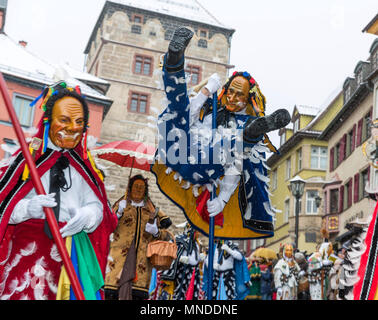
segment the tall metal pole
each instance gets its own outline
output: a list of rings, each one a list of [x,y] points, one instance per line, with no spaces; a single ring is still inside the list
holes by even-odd
[[[298,246],[299,228],[299,199],[300,199],[297,195],[296,200],[296,206],[295,227],[295,244],[296,248],[294,249],[298,250]]]
[[[29,151],[29,149],[26,143],[24,134],[22,130],[18,119],[7,91],[7,86],[1,72],[0,73],[0,90],[2,95],[9,115],[19,142],[24,157],[29,169],[31,179],[37,194],[40,195],[47,195],[42,184],[33,159]],[[71,283],[75,295],[78,300],[85,300],[85,297],[68,253],[58,227],[53,210],[47,207],[44,207],[44,211],[54,240],[56,244]]]
[[[209,241],[208,264],[208,279],[207,298],[208,300],[212,300],[212,295],[213,275],[213,271],[214,249],[214,217],[210,217],[209,222]],[[217,93],[213,93],[213,103],[212,122],[213,136],[215,133],[215,131],[217,127],[216,121],[217,113]],[[216,188],[214,185],[213,188],[211,195],[211,200],[213,200],[216,196]]]

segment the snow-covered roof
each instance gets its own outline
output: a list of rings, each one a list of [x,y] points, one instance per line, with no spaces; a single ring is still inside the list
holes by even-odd
[[[295,107],[298,111],[299,114],[302,115],[316,116],[321,110],[319,107],[308,106],[302,105],[296,105]]]
[[[172,16],[198,22],[223,28],[230,29],[214,17],[199,1],[195,0],[112,0],[108,2],[111,2],[129,6]]]
[[[56,65],[45,61],[16,42],[4,33],[0,34],[0,72],[20,78],[32,81],[45,85],[50,85],[60,80],[66,81],[69,86],[75,86],[79,85],[83,94],[85,96],[106,101],[112,101],[111,99],[93,89],[78,79],[86,80],[102,84],[106,83],[105,81],[86,73],[74,69],[66,64]]]

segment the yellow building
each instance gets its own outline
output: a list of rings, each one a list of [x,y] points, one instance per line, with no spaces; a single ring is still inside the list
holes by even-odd
[[[317,108],[299,105],[294,107],[292,115],[292,128],[284,128],[279,131],[280,143],[279,154],[274,154],[268,159],[267,163],[270,168],[270,188],[272,205],[280,211],[276,216],[274,237],[266,240],[265,246],[278,252],[281,244],[290,243],[295,243],[295,211],[296,201],[289,189],[289,181],[297,175],[306,182],[304,193],[299,202],[299,229],[298,246],[301,251],[313,252],[322,240],[320,232],[322,216],[315,199],[322,196],[322,190],[328,165],[328,150],[326,141],[317,139],[343,105],[343,97],[341,88],[338,88],[321,108]]]

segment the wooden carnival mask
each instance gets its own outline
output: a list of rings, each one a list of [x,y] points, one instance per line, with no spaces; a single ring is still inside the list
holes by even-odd
[[[242,110],[246,108],[248,103],[249,94],[249,90],[250,86],[248,80],[241,76],[236,76],[232,81],[227,91],[226,96],[226,100],[225,104],[227,109],[232,112],[237,112]]]
[[[134,181],[131,187],[130,197],[132,201],[139,202],[143,200],[144,200],[146,193],[146,184],[144,180],[138,179]]]
[[[52,112],[52,118],[49,133],[50,140],[58,147],[65,149],[73,149],[78,145],[82,138],[85,126],[84,121],[84,113],[82,104],[75,98],[68,96],[57,101],[54,106]]]
[[[288,244],[286,245],[285,245],[284,249],[284,253],[287,258],[289,258],[289,259],[293,257],[293,249],[292,245]]]

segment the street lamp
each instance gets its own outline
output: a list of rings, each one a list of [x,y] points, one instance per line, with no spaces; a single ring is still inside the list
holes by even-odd
[[[300,177],[297,175],[289,181],[290,183],[288,187],[296,201],[296,207],[295,226],[295,240],[296,250],[298,250],[299,229],[299,201],[303,195],[304,193],[305,180],[304,180]]]

